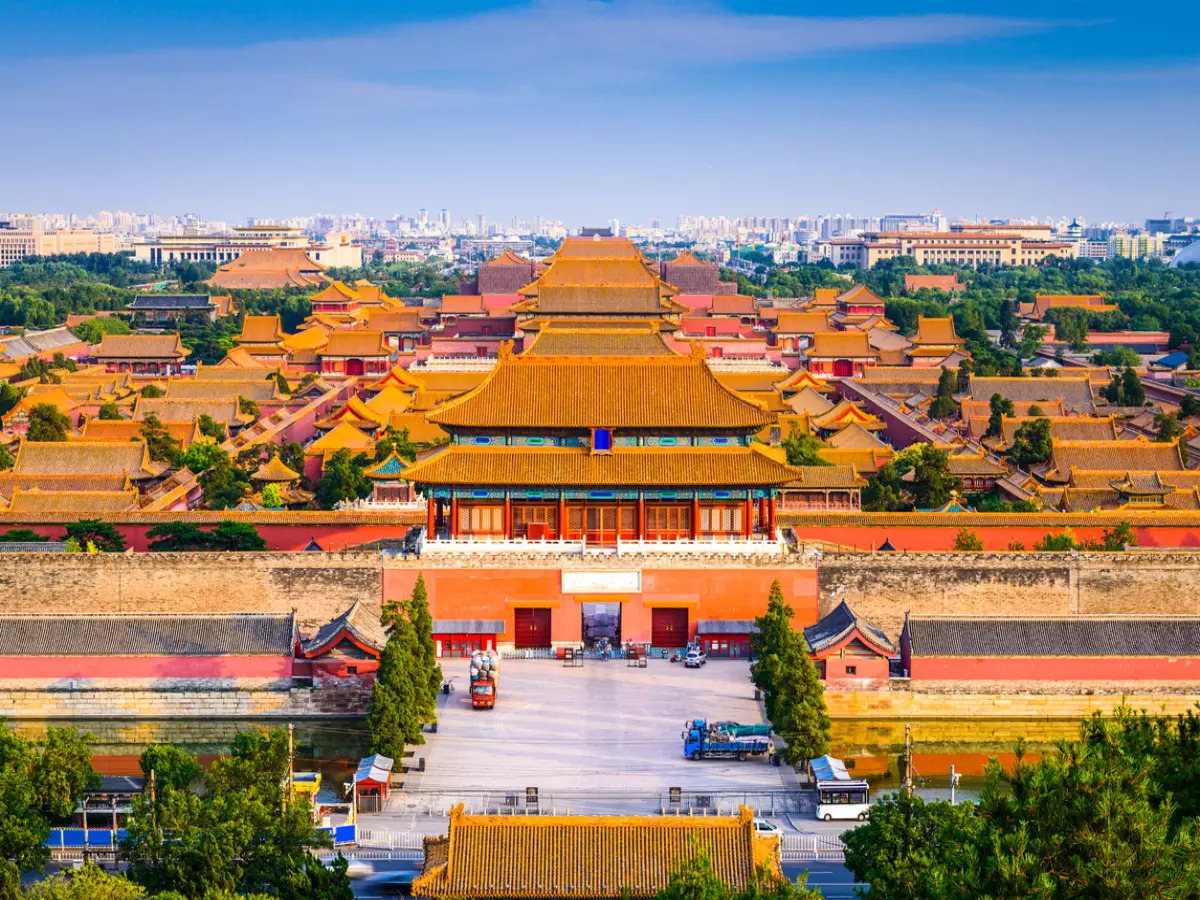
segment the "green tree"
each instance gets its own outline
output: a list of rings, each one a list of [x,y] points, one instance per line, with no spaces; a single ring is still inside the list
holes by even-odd
[[[15,462],[14,458],[6,446],[0,445],[0,471],[11,469]]]
[[[1131,366],[1127,366],[1120,375],[1114,376],[1110,384],[1103,389],[1102,394],[1111,403],[1121,406],[1131,407],[1144,405],[1145,399],[1145,392],[1137,373]]]
[[[100,318],[93,318],[73,327],[72,332],[82,341],[92,344],[99,344],[105,334],[115,334],[119,335],[132,333],[129,324],[122,320],[114,317],[104,317]]]
[[[765,866],[758,868],[751,876],[745,888],[739,890],[726,882],[717,874],[708,851],[695,840],[690,840],[674,865],[666,885],[656,893],[655,900],[820,900],[822,892],[806,887],[807,872],[798,883],[770,872]]]
[[[198,421],[198,427],[201,433],[218,443],[224,442],[227,436],[226,427],[224,423],[215,420],[208,414],[200,414]]]
[[[202,472],[199,478],[203,493],[205,504],[208,508],[218,510],[227,509],[238,504],[245,496],[250,489],[250,482],[245,473],[233,465],[227,453],[220,451],[220,455]],[[197,445],[193,444],[189,451]]]
[[[181,444],[179,440],[172,436],[166,427],[155,413],[147,413],[139,433],[145,441],[151,460],[175,463],[179,457]]]
[[[151,744],[144,750],[139,758],[140,769],[148,784],[153,771],[157,791],[160,795],[171,790],[187,790],[201,778],[203,770],[193,755],[180,747],[168,744]]]
[[[1050,458],[1053,448],[1051,433],[1051,424],[1048,418],[1039,418],[1034,420],[1023,422],[1016,430],[1011,448],[1006,452],[1007,459],[1015,465],[1024,467],[1032,464],[1044,462]]]
[[[880,467],[877,473],[869,478],[867,485],[863,488],[861,498],[863,509],[867,511],[898,511],[912,508],[912,502],[906,486],[894,464],[890,462]]]
[[[1176,440],[1185,432],[1175,414],[1160,412],[1155,415],[1154,422],[1156,431],[1155,442],[1168,443]]]
[[[939,378],[936,395],[929,408],[929,414],[932,418],[945,419],[954,416],[957,408],[953,396],[957,382],[953,370],[942,368]]]
[[[261,551],[266,549],[266,542],[261,536],[253,524],[223,520],[208,534],[211,548],[215,550],[228,551]]]
[[[46,542],[51,539],[27,528],[20,529],[12,529],[0,534],[0,542]]]
[[[375,461],[379,462],[387,458],[393,451],[400,458],[410,462],[415,461],[418,448],[409,438],[410,433],[408,428],[397,429],[390,425],[384,429],[375,446]]]
[[[364,454],[355,455],[348,449],[343,448],[336,451],[330,456],[316,490],[316,499],[321,508],[332,509],[340,502],[368,497],[372,491],[371,481],[362,473],[368,461]]]
[[[1125,550],[1127,546],[1137,546],[1136,535],[1128,521],[1124,520],[1114,529],[1106,529],[1101,540],[1102,549],[1109,551],[1120,551]]]
[[[119,406],[114,402],[110,401],[101,405],[98,412],[98,419],[106,421],[113,421],[123,419]]]
[[[250,398],[239,396],[238,400],[239,408],[239,413],[249,416],[256,421],[261,415],[257,402]]]
[[[172,521],[155,525],[146,532],[146,537],[151,540],[147,548],[153,552],[191,552],[210,549],[211,545],[209,534],[193,523],[180,521]]]
[[[1200,415],[1200,399],[1194,395],[1189,394],[1180,399],[1179,416],[1186,418],[1191,418]]]
[[[0,415],[5,415],[15,407],[25,395],[25,389],[17,387],[6,380],[0,383]]]
[[[32,776],[36,798],[47,815],[59,819],[68,818],[74,810],[76,803],[86,790],[98,788],[100,784],[99,776],[92,767],[91,735],[79,732],[71,727],[57,728],[50,726],[33,764]]]
[[[965,528],[959,530],[954,541],[953,550],[961,552],[978,552],[984,549],[982,542],[975,532]]]
[[[1033,550],[1043,552],[1064,552],[1083,548],[1076,540],[1074,533],[1069,527],[1062,532],[1058,534],[1047,533],[1040,541],[1035,543]]]
[[[818,454],[826,445],[813,435],[801,430],[797,427],[793,427],[789,435],[782,445],[785,451],[788,464],[794,466],[827,466],[831,464]]]
[[[1014,413],[1014,406],[1011,400],[995,392],[989,400],[989,422],[985,437],[999,437],[1002,432],[1002,419],[1006,416],[1011,417]]]
[[[409,617],[408,601],[388,603],[383,609],[382,622],[390,631],[372,689],[367,721],[371,736],[371,750],[398,760],[402,757],[406,744],[424,744],[422,730],[423,684],[417,675],[420,665],[421,651],[415,630]]]
[[[970,390],[970,382],[974,369],[974,363],[969,359],[964,359],[958,364],[956,378],[955,393],[960,394],[967,394]]]
[[[67,525],[62,541],[73,539],[81,545],[93,544],[99,552],[124,552],[126,548],[125,540],[119,531],[113,524],[94,519],[88,519]]]
[[[774,730],[788,743],[782,757],[791,764],[828,752],[831,724],[824,697],[824,689],[801,634],[790,627],[794,612],[784,599],[777,579],[771,586],[766,613],[755,620],[757,634],[752,634],[752,651],[757,658],[751,667],[751,681],[765,693],[765,705]]]
[[[137,900],[146,896],[145,890],[122,875],[108,873],[89,860],[77,871],[69,871],[29,885],[20,895],[23,900]],[[166,897],[160,893],[159,898]]]
[[[163,397],[165,392],[155,384],[149,384],[142,388],[141,395],[142,397],[148,399],[155,399]]]
[[[287,396],[291,394],[291,388],[287,380],[281,372],[276,372],[273,376],[278,390],[281,395]]]
[[[430,722],[437,721],[436,702],[443,676],[441,667],[437,660],[436,646],[433,636],[433,621],[428,601],[427,591],[422,573],[418,575],[408,606],[408,612],[418,649],[417,668],[414,674],[420,688],[421,696],[420,710],[424,721]]]
[[[41,403],[33,406],[29,413],[29,422],[27,434],[27,439],[31,441],[62,442],[67,441],[71,423],[69,417],[64,414],[55,406],[49,403]]]
[[[263,489],[262,496],[262,502],[264,506],[270,509],[277,509],[283,506],[282,494],[278,484],[270,483]]]
[[[203,440],[197,440],[190,444],[179,458],[179,465],[196,474],[202,473],[213,467],[222,465],[231,466],[227,452],[214,442]]]
[[[962,489],[962,480],[950,472],[948,452],[931,444],[914,445],[918,451],[915,455],[912,470],[912,491],[915,504],[919,508],[939,508],[950,501],[952,493]]]

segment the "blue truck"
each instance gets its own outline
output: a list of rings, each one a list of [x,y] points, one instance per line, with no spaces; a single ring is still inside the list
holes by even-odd
[[[761,756],[768,753],[771,743],[770,737],[762,735],[735,735],[725,731],[712,728],[702,719],[691,720],[682,736],[684,757],[692,760],[722,758],[735,758],[741,760],[754,756]]]

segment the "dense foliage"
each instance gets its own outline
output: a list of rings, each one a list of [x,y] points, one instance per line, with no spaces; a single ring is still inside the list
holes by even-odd
[[[923,801],[900,794],[875,803],[868,824],[845,834],[846,864],[858,880],[871,884],[871,896],[894,900],[951,900],[987,897],[1058,898],[1196,898],[1200,877],[1200,717],[1193,712],[1173,718],[1120,709],[1109,719],[1098,714],[1082,723],[1077,741],[1065,742],[1036,762],[1028,762],[1020,744],[1011,770],[992,760],[978,804]]]
[[[751,667],[751,681],[764,693],[767,715],[774,729],[788,744],[781,756],[793,765],[829,752],[831,722],[825,702],[823,686],[802,635],[792,627],[793,610],[784,600],[780,584],[777,579],[771,586],[766,613],[755,620],[757,632],[751,634],[751,647],[755,660]]]

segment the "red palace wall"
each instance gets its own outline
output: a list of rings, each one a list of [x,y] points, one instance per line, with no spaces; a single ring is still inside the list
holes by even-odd
[[[886,539],[900,552],[952,551],[956,535],[964,527],[978,536],[985,550],[1003,551],[1008,549],[1010,542],[1019,541],[1030,551],[1048,534],[1060,534],[1067,526],[1017,526],[1006,524],[993,526],[969,525],[840,525],[832,522],[821,526],[809,525],[792,526],[799,541],[821,541],[859,550],[877,549]],[[1200,547],[1200,523],[1193,527],[1155,526],[1132,526],[1140,548],[1160,547],[1167,548]],[[1077,540],[1101,539],[1107,527],[1083,526],[1072,523],[1070,527]],[[788,525],[785,514],[781,524]]]
[[[1167,681],[1200,681],[1200,657],[1161,658],[1145,657],[1081,657],[1065,658],[1017,657],[963,658],[959,657],[920,657],[911,660],[911,676],[914,686],[921,681]]]
[[[581,602],[621,602],[621,638],[626,641],[649,642],[653,608],[687,608],[690,637],[695,637],[697,622],[708,619],[751,619],[764,613],[772,580],[779,579],[786,599],[795,611],[794,626],[798,629],[817,622],[817,575],[815,569],[753,568],[737,569],[642,569],[640,592],[624,594],[563,594],[560,569],[427,569],[423,571],[434,619],[503,619],[507,630],[496,638],[499,643],[514,640],[514,610],[525,606],[551,609],[551,640],[555,643],[577,643],[581,640],[582,618]],[[419,571],[411,569],[384,569],[384,596],[388,601],[409,597]]]
[[[290,679],[294,660],[289,656],[212,656],[78,657],[38,656],[0,657],[0,680],[27,680],[42,683],[58,679],[205,679],[209,678],[270,679]]]

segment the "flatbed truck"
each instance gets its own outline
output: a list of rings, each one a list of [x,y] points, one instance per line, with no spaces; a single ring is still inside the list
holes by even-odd
[[[771,745],[770,737],[758,735],[739,737],[697,726],[698,719],[690,728],[683,733],[684,756],[691,760],[722,758],[734,758],[742,760],[767,754]]]

